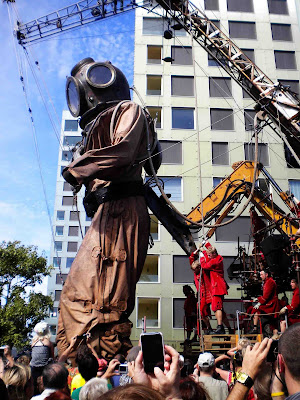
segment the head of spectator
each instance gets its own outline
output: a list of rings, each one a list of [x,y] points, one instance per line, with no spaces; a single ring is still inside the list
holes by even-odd
[[[42,378],[43,385],[45,389],[62,389],[66,387],[67,386],[68,372],[64,365],[61,363],[50,363],[43,369]]]
[[[121,363],[122,365],[125,361],[125,356],[122,354],[117,354],[114,356],[114,360],[115,359]]]
[[[278,357],[279,371],[284,378],[288,391],[289,395],[292,395],[300,391],[300,345],[299,347],[300,339],[300,323],[297,323],[290,326],[282,335],[279,340]]]
[[[141,350],[141,347],[139,346],[135,346],[131,348],[128,353],[126,357],[126,361],[128,362],[132,362],[135,361],[138,355],[140,350]]]
[[[212,259],[217,257],[218,255],[218,253],[215,247],[211,246],[209,247],[208,247],[206,251],[207,253],[208,258],[211,258]]]
[[[242,355],[244,355],[245,351],[248,346],[251,346],[251,341],[249,339],[245,338],[242,338],[238,340],[237,346],[238,350],[241,350],[242,351]]]
[[[34,328],[34,331],[36,335],[33,339],[32,344],[33,342],[33,344],[39,340],[47,339],[50,340],[51,336],[49,325],[45,322],[40,322],[36,324]]]
[[[193,373],[194,371],[194,363],[189,359],[184,359],[183,368],[182,366],[181,373],[181,378],[183,378],[187,377]]]
[[[14,366],[9,368],[5,370],[3,376],[3,380],[7,388],[9,399],[13,400],[16,399],[26,399],[26,395],[24,389],[27,382],[27,378],[26,373],[23,368],[18,365],[15,364]]]
[[[100,396],[108,391],[107,381],[106,379],[98,378],[92,378],[83,386],[80,392],[79,396],[79,400],[97,400]]]
[[[26,394],[27,398],[31,398],[34,394],[34,386],[32,377],[31,370],[30,366],[28,364],[16,363],[14,364],[18,366],[23,370],[23,371],[25,383],[24,387],[24,391]]]
[[[83,345],[78,349],[76,357],[76,364],[77,362],[79,372],[86,382],[93,378],[97,376],[99,365],[98,361],[87,346]]]
[[[101,400],[165,400],[165,397],[155,390],[149,387],[142,385],[133,383],[125,386],[120,386],[109,391],[106,393],[97,399]]]
[[[63,388],[65,389],[60,389],[52,393],[44,399],[47,400],[71,400],[69,388]]]
[[[197,367],[200,371],[200,376],[212,376],[215,370],[215,360],[214,356],[210,353],[208,352],[204,352],[206,353],[201,353],[198,358],[197,365]]]
[[[30,362],[30,357],[24,354],[25,355],[22,355],[19,357],[18,358],[16,361],[17,361],[17,363],[29,366]]]
[[[272,373],[272,365],[269,363],[265,362],[262,366],[259,373],[254,381],[254,384],[253,388],[255,400],[272,400],[270,387],[271,383]]]
[[[186,377],[180,381],[180,385],[179,387],[182,399],[183,400],[204,400],[208,399],[208,395],[203,386],[198,383],[196,383],[194,379],[190,377]]]

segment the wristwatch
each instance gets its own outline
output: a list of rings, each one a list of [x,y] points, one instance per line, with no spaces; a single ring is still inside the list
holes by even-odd
[[[244,385],[250,389],[253,386],[254,382],[252,378],[250,376],[243,372],[239,372],[237,375],[237,377],[236,381]]]

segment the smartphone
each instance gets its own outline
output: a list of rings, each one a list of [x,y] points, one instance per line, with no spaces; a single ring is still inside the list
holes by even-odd
[[[148,333],[142,333],[140,337],[141,345],[143,356],[144,369],[146,373],[154,373],[154,367],[158,367],[162,370],[164,370],[164,349],[163,338],[162,333],[158,332],[150,332]]]
[[[268,352],[266,361],[272,363],[276,361],[278,353],[278,340],[273,340],[270,347],[269,352]]]

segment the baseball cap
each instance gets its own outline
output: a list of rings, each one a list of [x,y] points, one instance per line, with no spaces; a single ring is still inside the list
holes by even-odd
[[[214,356],[210,353],[208,352],[204,352],[206,353],[202,353],[199,355],[197,363],[198,363],[199,367],[210,367],[214,365],[215,364],[215,360]]]

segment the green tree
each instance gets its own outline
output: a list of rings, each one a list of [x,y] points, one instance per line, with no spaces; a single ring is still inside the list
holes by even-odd
[[[47,317],[49,310],[53,303],[51,297],[33,291],[34,286],[41,283],[44,277],[49,276],[52,268],[48,266],[46,258],[38,255],[36,246],[24,246],[18,241],[12,242],[2,242],[0,245],[0,294],[1,298],[0,309],[0,332],[1,344],[7,344],[14,345],[19,348],[29,343],[28,333],[31,333],[36,323]]]

